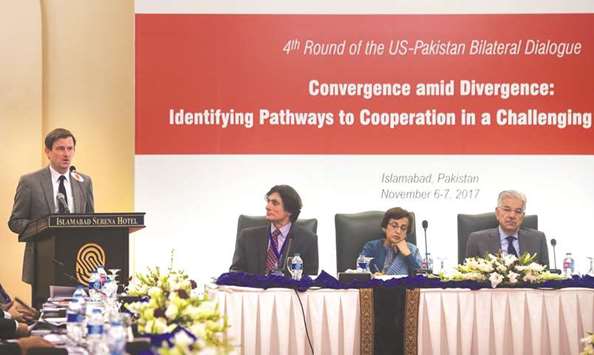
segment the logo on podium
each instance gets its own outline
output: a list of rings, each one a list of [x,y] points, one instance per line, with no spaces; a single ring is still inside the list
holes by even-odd
[[[98,265],[105,265],[106,259],[106,255],[104,249],[96,243],[87,243],[80,248],[77,254],[76,261],[76,273],[77,279],[82,285],[87,285],[90,279],[91,274],[96,270]]]

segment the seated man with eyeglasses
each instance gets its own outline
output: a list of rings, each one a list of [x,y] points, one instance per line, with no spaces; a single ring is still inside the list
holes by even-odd
[[[411,225],[411,216],[408,211],[397,206],[386,211],[381,223],[381,227],[385,234],[385,238],[370,241],[365,244],[360,254],[369,257],[373,257],[369,265],[371,272],[392,275],[414,275],[416,271],[421,266],[421,259],[418,248],[413,244],[405,241]]]
[[[525,213],[527,199],[524,194],[513,190],[502,191],[499,195],[495,212],[499,225],[495,228],[474,232],[469,235],[466,247],[466,257],[484,257],[487,253],[495,254],[499,253],[519,256],[525,253],[537,254],[535,262],[548,267],[549,263],[547,243],[545,234],[537,230],[521,228]]]

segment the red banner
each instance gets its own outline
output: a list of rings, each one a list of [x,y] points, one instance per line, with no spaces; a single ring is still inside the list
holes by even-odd
[[[594,154],[594,137],[591,120],[594,109],[594,38],[592,31],[593,15],[192,15],[136,14],[136,154]]]

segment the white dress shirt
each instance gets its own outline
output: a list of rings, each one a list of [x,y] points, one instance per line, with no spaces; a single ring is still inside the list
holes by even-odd
[[[55,204],[55,213],[59,212],[59,205],[57,199],[58,190],[59,186],[59,179],[61,175],[65,176],[64,185],[66,192],[66,196],[69,210],[74,213],[74,208],[73,197],[70,173],[61,174],[55,170],[50,165],[50,169],[53,189],[53,196]]]

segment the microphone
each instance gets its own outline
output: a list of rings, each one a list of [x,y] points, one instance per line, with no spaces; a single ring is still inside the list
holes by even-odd
[[[70,173],[71,176],[77,181],[82,183],[84,180],[84,179],[77,171],[75,166],[73,165],[71,165],[69,169]]]
[[[550,243],[553,248],[554,265],[554,269],[550,269],[550,272],[553,273],[557,274],[561,274],[561,270],[559,269],[557,269],[556,262],[556,250],[555,248],[557,243],[556,239],[552,238],[550,241]]]
[[[430,267],[429,262],[428,253],[427,235],[428,221],[423,219],[422,223],[422,227],[424,231],[425,252],[425,266],[418,271],[422,273],[427,273],[427,274],[432,272],[433,271],[428,268]]]
[[[66,202],[64,194],[60,193],[58,193],[56,197],[58,202],[59,208],[63,210],[65,214],[70,214],[70,209],[69,211],[68,203]]]
[[[52,258],[52,263],[56,264],[58,266],[62,269],[61,273],[62,273],[63,276],[76,283],[75,284],[79,285],[81,284],[79,280],[77,279],[72,275],[63,271],[63,270],[65,267],[64,263],[54,258]]]

